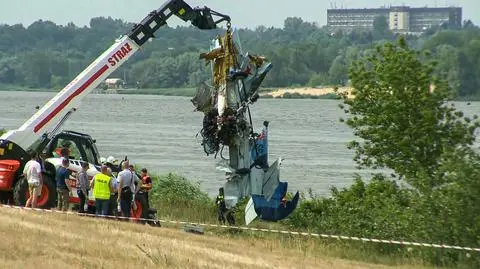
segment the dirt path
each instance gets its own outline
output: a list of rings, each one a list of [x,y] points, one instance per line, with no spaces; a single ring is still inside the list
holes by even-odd
[[[251,237],[237,238],[214,235],[196,235],[184,232],[177,228],[153,228],[143,225],[71,215],[25,211],[17,209],[0,208],[0,263],[2,268],[135,268],[276,268],[326,268],[330,269],[363,268],[395,268],[385,266],[345,260],[324,256],[318,251],[306,248],[286,248],[277,240],[264,240]]]

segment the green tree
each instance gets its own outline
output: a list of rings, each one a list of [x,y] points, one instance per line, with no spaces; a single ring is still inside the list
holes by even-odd
[[[52,67],[50,54],[42,51],[34,51],[29,53],[24,54],[21,60],[23,65],[21,70],[24,74],[25,80],[28,86],[35,87],[45,88],[50,87],[51,83],[52,72],[51,67]]]
[[[463,96],[471,96],[480,93],[480,73],[479,69],[480,65],[480,38],[478,39],[474,39],[467,43],[460,52],[459,56],[460,74],[460,81],[459,94]]]
[[[386,17],[382,15],[382,16],[376,16],[373,22],[373,30],[379,33],[383,33],[387,32],[389,28],[388,21]]]
[[[387,167],[393,169],[395,175],[403,179],[419,191],[425,193],[447,182],[445,177],[437,171],[445,160],[445,154],[472,145],[474,141],[474,131],[479,125],[478,121],[472,121],[452,106],[445,104],[451,96],[451,89],[446,81],[437,79],[434,75],[434,63],[425,63],[421,61],[425,56],[409,48],[404,39],[400,38],[397,44],[388,43],[377,48],[377,54],[361,59],[352,65],[349,73],[355,95],[353,99],[344,98],[345,109],[349,116],[346,123],[362,141],[350,141],[349,148],[356,150],[355,159],[360,167],[379,168]]]
[[[375,19],[373,30],[356,30],[345,33],[338,32],[334,34],[326,27],[320,28],[315,24],[296,17],[286,18],[282,28],[260,27],[254,30],[246,29],[235,29],[238,34],[235,38],[242,41],[242,51],[265,56],[272,62],[274,67],[266,78],[263,85],[267,87],[287,87],[295,85],[315,85],[328,83],[343,84],[348,80],[346,70],[352,61],[376,45],[392,38],[392,34],[388,28],[387,18],[381,16]],[[115,39],[129,31],[133,24],[108,17],[91,18],[89,26],[78,27],[71,23],[64,26],[48,21],[39,20],[26,27],[20,24],[14,25],[0,25],[0,83],[27,86],[32,88],[49,87],[61,88],[76,76],[113,43]],[[194,27],[173,27],[164,26],[157,31],[154,39],[146,43],[139,52],[134,55],[110,76],[115,77],[123,77],[125,73],[129,82],[141,81],[143,87],[153,88],[194,86],[209,77],[209,69],[198,58],[198,54],[208,49],[208,45],[212,38],[224,32],[221,28],[209,31],[200,31]],[[460,97],[470,96],[478,98],[480,86],[480,61],[478,55],[480,29],[471,23],[459,30],[443,30],[439,28],[431,29],[431,34],[418,37],[407,36],[412,47],[430,49],[439,63],[436,74],[446,78]]]
[[[375,40],[378,40],[386,38],[391,35],[389,28],[388,20],[386,16],[381,15],[376,17],[375,18],[373,22],[373,29],[372,33]]]
[[[328,75],[323,73],[318,73],[314,75],[310,78],[310,79],[308,83],[309,86],[314,87],[318,86],[327,85],[329,80],[328,77]]]
[[[345,56],[340,55],[335,58],[329,70],[329,82],[335,85],[343,85],[347,82],[348,74],[348,69],[347,64],[345,60]]]
[[[450,45],[442,44],[436,48],[436,56],[438,60],[438,64],[436,67],[436,72],[438,76],[443,78],[448,81],[449,85],[454,91],[456,94],[459,90],[460,84],[460,68],[459,63],[458,50],[454,47]]]
[[[14,67],[14,63],[16,59],[15,57],[3,57],[3,59],[0,55],[0,83],[13,84],[15,81],[16,76],[16,72]]]

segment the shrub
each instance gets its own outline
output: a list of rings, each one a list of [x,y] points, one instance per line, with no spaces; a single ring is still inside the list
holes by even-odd
[[[199,184],[193,183],[183,177],[170,173],[168,175],[158,176],[152,176],[153,184],[153,188],[151,194],[151,206],[157,208],[159,216],[168,217],[173,219],[177,219],[193,221],[209,221],[211,222],[215,220],[215,205],[213,200],[209,198],[208,194],[200,190]]]

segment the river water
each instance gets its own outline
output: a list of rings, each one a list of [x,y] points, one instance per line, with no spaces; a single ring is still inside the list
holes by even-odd
[[[224,181],[224,173],[215,170],[215,164],[220,159],[205,155],[199,139],[194,138],[202,126],[202,113],[194,111],[189,98],[181,97],[142,95],[113,95],[89,94],[77,111],[65,124],[64,129],[88,133],[94,138],[101,155],[105,157],[112,155],[119,159],[126,155],[135,163],[145,167],[155,173],[177,173],[195,182],[200,182],[200,188],[213,196]],[[328,195],[330,186],[345,187],[352,183],[353,175],[356,171],[355,164],[352,160],[353,152],[346,148],[346,143],[354,138],[350,129],[345,124],[338,122],[344,113],[337,105],[341,102],[337,100],[305,99],[261,99],[251,107],[255,131],[260,132],[264,120],[270,120],[269,133],[269,162],[271,163],[278,157],[286,158],[282,164],[280,180],[289,182],[289,190],[306,192],[310,189],[317,195]],[[35,106],[42,106],[55,94],[43,92],[2,92],[0,103],[0,128],[9,129],[17,128],[35,112]],[[473,114],[480,111],[480,102],[460,102],[455,105],[467,114]]]

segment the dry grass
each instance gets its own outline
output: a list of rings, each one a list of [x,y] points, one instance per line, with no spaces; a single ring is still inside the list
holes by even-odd
[[[144,268],[310,268],[425,268],[417,266],[397,266],[393,267],[345,260],[331,257],[322,252],[313,240],[299,238],[295,244],[284,244],[277,239],[267,239],[222,235],[212,235],[209,231],[204,235],[197,235],[184,232],[177,228],[154,228],[137,224],[68,215],[27,211],[16,209],[0,208],[0,263],[2,268]]]

